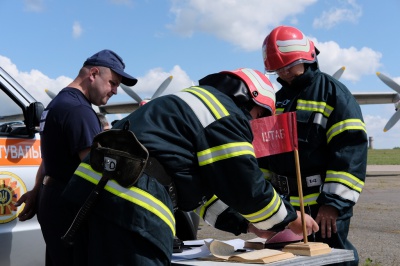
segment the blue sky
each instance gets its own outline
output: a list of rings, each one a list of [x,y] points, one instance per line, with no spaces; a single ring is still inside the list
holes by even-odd
[[[10,0],[0,2],[1,16],[0,66],[8,72],[38,100],[47,105],[50,99],[43,90],[48,89],[56,93],[75,78],[84,60],[99,50],[110,49],[118,53],[126,62],[126,71],[140,80],[134,89],[143,98],[151,96],[163,80],[171,74],[174,78],[164,94],[171,93],[192,85],[207,74],[242,67],[249,67],[263,71],[261,45],[266,35],[277,25],[291,25],[299,28],[314,41],[321,53],[318,57],[322,71],[332,74],[342,66],[347,67],[340,80],[353,92],[391,92],[390,88],[380,81],[376,75],[377,70],[400,83],[400,73],[399,69],[400,55],[399,48],[400,2],[396,0],[375,1],[371,0],[292,0],[288,1],[274,0],[125,0],[72,0],[66,1],[44,0]],[[374,138],[374,147],[378,149],[400,147],[400,122],[387,132],[383,133],[383,127],[394,112],[393,104],[379,105],[363,105],[362,109],[369,136]],[[110,99],[109,103],[134,101],[120,89],[117,95]],[[269,76],[277,89],[276,76]],[[110,121],[122,116],[107,116]]]

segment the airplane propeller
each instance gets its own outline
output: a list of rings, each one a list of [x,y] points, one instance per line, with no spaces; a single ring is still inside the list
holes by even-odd
[[[127,86],[123,84],[120,84],[120,86],[129,96],[135,100],[141,105],[145,104],[147,101],[152,100],[156,98],[162,94],[168,86],[172,80],[173,76],[169,76],[162,82],[156,91],[149,100],[143,100],[137,93],[132,90],[132,88]]]
[[[151,100],[161,95],[168,86],[172,80],[173,76],[169,76],[159,87],[156,91],[151,98]]]
[[[132,88],[125,85],[121,83],[120,86],[125,92],[126,93],[132,98],[139,103],[142,102],[142,98],[135,92],[132,89]]]
[[[376,72],[377,76],[388,86],[394,90],[398,93],[400,93],[400,85],[394,81],[394,80],[383,74],[379,72]]]
[[[56,96],[56,94],[48,89],[45,89],[46,94],[52,99],[54,99]]]
[[[400,101],[397,101],[395,104],[395,108],[396,112],[395,113],[389,120],[385,126],[383,131],[386,132],[394,126],[400,118]],[[379,72],[376,72],[377,76],[388,86],[398,93],[400,94],[400,85],[394,81],[394,80]]]
[[[333,74],[332,77],[333,77],[338,80],[339,80],[345,70],[345,67],[344,66],[342,67]]]

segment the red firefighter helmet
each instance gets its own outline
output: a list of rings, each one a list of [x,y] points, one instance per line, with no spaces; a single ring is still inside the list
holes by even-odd
[[[300,63],[312,63],[316,61],[316,57],[318,53],[313,42],[306,37],[301,31],[296,28],[289,26],[279,26],[271,31],[271,33],[265,38],[262,49],[265,68],[267,72],[274,72],[281,68],[293,66]]]
[[[275,92],[273,87],[269,79],[262,73],[260,71],[248,68],[240,68],[235,70],[229,71],[223,71],[220,73],[225,73],[232,74],[240,78],[247,86],[249,90],[249,93],[253,101],[258,105],[270,110],[273,115],[275,112]]]

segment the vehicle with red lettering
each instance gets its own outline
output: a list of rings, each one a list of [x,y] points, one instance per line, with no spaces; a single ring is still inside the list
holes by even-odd
[[[40,145],[40,139],[38,128],[41,114],[44,108],[42,104],[38,102],[19,84],[5,71],[0,66],[0,246],[0,265],[4,266],[45,265],[45,246],[41,231],[36,216],[27,221],[19,222],[17,217],[24,206],[16,207],[15,204],[22,194],[32,189],[34,185],[37,170],[41,162]]]

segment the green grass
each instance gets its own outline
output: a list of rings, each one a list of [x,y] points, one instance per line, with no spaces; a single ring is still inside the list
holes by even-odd
[[[367,258],[365,262],[363,262],[365,263],[360,265],[364,266],[380,266],[382,265],[378,262],[375,262],[369,258]]]
[[[370,165],[400,165],[400,148],[396,148],[392,149],[369,149],[368,152],[368,157],[367,164]]]

